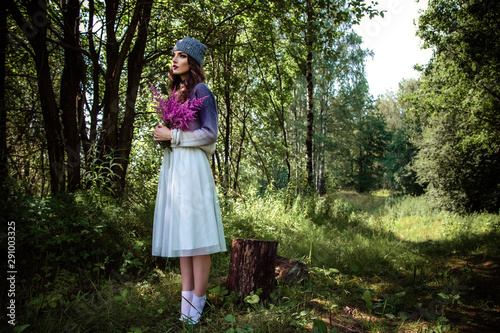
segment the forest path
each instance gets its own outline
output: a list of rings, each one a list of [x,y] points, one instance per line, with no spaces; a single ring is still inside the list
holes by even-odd
[[[489,259],[485,260],[482,256],[471,256],[462,258],[454,258],[451,264],[453,269],[466,278],[467,284],[467,289],[463,296],[464,304],[446,312],[446,317],[459,328],[459,332],[473,333],[477,332],[486,333],[500,332],[500,259],[493,260]]]
[[[465,285],[453,285],[450,295],[460,295],[459,301],[452,304],[445,304],[444,316],[451,325],[451,332],[480,333],[500,333],[500,258],[492,260],[479,256],[460,257],[454,256],[449,258],[443,265],[444,270],[450,269],[455,277],[460,277],[460,281],[465,282]],[[320,318],[328,325],[329,329],[333,328],[340,333],[357,333],[368,332],[361,323],[372,320],[377,321],[376,316],[370,318],[366,313],[355,308],[346,307],[336,314],[332,315],[325,311]],[[390,332],[426,332],[426,318],[420,316],[417,311],[411,314],[411,320],[421,321],[421,324],[415,325],[415,330],[395,331]],[[446,331],[446,323],[443,323],[441,328]],[[311,324],[307,331],[314,331]],[[435,303],[442,305],[442,301]],[[395,328],[398,325],[395,320]]]

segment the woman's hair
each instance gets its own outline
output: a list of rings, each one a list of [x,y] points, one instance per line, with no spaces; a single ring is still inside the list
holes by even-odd
[[[184,82],[179,75],[175,75],[174,76],[172,66],[169,71],[170,87],[171,92],[175,90],[178,95],[180,104],[181,103],[185,102],[189,97],[191,91],[197,84],[205,81],[206,77],[203,69],[196,60],[194,60],[189,54],[188,56],[189,72],[187,73]]]

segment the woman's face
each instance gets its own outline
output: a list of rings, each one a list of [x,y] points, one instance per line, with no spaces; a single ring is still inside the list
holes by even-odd
[[[175,51],[173,52],[172,63],[172,71],[174,75],[178,75],[180,76],[182,80],[184,80],[186,75],[189,71],[190,67],[188,61],[188,55],[185,53],[181,51]]]

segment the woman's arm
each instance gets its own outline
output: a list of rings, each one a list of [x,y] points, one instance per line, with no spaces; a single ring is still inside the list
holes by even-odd
[[[193,97],[200,98],[207,96],[198,112],[199,124],[201,126],[193,131],[182,131],[175,129],[171,131],[171,147],[200,147],[210,145],[215,143],[217,139],[218,125],[218,113],[215,98],[213,94],[206,84],[198,84],[193,90]]]
[[[167,127],[163,125],[157,125],[154,130],[153,134],[156,141],[167,141],[171,140],[172,136],[172,131]]]

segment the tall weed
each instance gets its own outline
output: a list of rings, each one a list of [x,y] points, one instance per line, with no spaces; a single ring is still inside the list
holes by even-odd
[[[213,255],[208,301],[217,310],[210,313],[202,326],[191,329],[178,323],[181,285],[178,259],[153,259],[150,254],[154,202],[145,205],[134,200],[125,200],[120,204],[105,196],[96,201],[94,195],[83,192],[67,196],[43,199],[31,198],[19,207],[18,217],[23,229],[19,232],[23,258],[39,258],[29,267],[24,263],[30,279],[22,281],[26,301],[20,321],[29,324],[33,332],[60,331],[89,332],[170,331],[175,332],[202,331],[221,332],[230,331],[295,332],[318,328],[318,321],[327,318],[357,318],[358,328],[370,331],[404,331],[412,326],[422,328],[422,320],[433,323],[426,326],[439,328],[446,319],[446,309],[456,309],[466,302],[463,289],[469,275],[480,282],[476,275],[458,274],[446,265],[450,255],[479,253],[486,256],[499,255],[496,243],[500,223],[497,215],[484,213],[462,216],[432,209],[424,198],[410,197],[386,198],[344,192],[321,196],[303,194],[293,195],[287,190],[278,191],[252,192],[238,198],[220,197],[227,244],[229,249],[233,238],[248,238],[278,241],[278,255],[304,261],[310,268],[310,277],[300,285],[292,286],[279,282],[268,303],[237,303],[238,297],[223,288],[228,270],[230,251]]]
[[[392,233],[379,228],[371,223],[369,217],[360,212],[356,212],[354,205],[339,198],[297,196],[290,206],[280,198],[268,194],[264,197],[256,195],[234,203],[232,212],[226,216],[225,221],[226,233],[229,238],[254,238],[277,241],[279,254],[286,257],[301,259],[320,267],[325,266],[360,273],[375,270],[393,269],[393,259],[398,258],[401,264],[401,253],[406,252],[405,243],[395,241],[395,237]],[[404,261],[412,261],[417,260],[411,255],[405,257]],[[317,200],[313,211],[310,203],[312,199]]]
[[[484,213],[476,213],[464,215],[443,210],[437,210],[425,196],[416,197],[406,196],[388,200],[385,209],[385,213],[382,217],[382,224],[386,230],[392,232],[400,238],[410,242],[420,243],[431,242],[437,244],[431,249],[446,252],[460,250],[467,251],[474,248],[479,244],[492,244],[488,239],[497,237],[500,229],[500,219],[498,214]],[[487,246],[491,255],[499,255],[498,247]],[[486,240],[478,242],[479,238]]]

